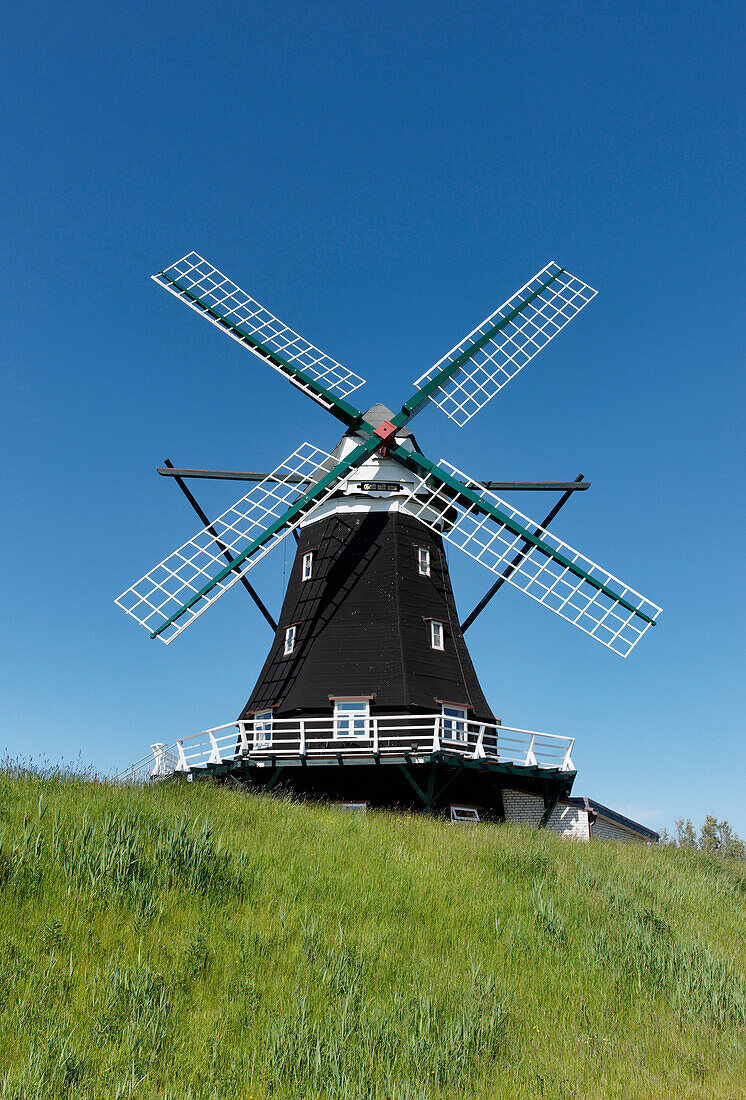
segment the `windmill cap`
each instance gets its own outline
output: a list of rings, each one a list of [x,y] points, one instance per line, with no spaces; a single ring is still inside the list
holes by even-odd
[[[375,429],[385,422],[390,421],[394,414],[388,407],[381,403],[376,403],[363,413],[364,420]],[[415,450],[419,451],[414,435],[407,427],[403,426],[396,429],[396,438],[399,439],[410,438]],[[356,429],[351,429],[344,434],[348,437],[353,437],[356,433]]]

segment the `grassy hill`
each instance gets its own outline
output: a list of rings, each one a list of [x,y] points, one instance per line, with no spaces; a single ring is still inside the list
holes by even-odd
[[[686,851],[568,842],[550,834],[509,826],[456,827],[420,816],[370,814],[366,817],[200,784],[176,783],[153,789],[120,789],[79,779],[2,778],[0,787],[0,1097],[10,1097],[313,1098],[423,1100],[427,1098],[746,1097],[746,872],[742,866]]]

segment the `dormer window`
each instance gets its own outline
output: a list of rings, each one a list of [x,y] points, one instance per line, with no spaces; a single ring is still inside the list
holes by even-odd
[[[370,704],[368,699],[348,699],[336,698],[334,702],[334,736],[338,738],[367,737],[370,712]]]
[[[296,638],[296,625],[292,625],[287,627],[285,631],[284,648],[284,655],[287,656],[291,655],[294,651]]]
[[[313,571],[313,551],[309,551],[303,555],[302,562],[302,579],[304,582],[312,579]]]
[[[467,708],[446,704],[442,704],[442,739],[453,741],[467,741]]]
[[[430,550],[427,548],[417,547],[418,559],[418,569],[419,575],[429,577],[430,575]]]
[[[272,738],[272,710],[260,711],[254,714],[254,747],[257,748],[271,744]]]
[[[433,650],[444,651],[444,626],[443,622],[431,618],[430,623],[430,635],[431,647]]]

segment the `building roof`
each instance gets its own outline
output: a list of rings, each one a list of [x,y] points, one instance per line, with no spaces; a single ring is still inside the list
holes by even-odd
[[[567,804],[583,808],[616,824],[628,829],[633,832],[640,834],[653,841],[658,841],[660,837],[659,833],[625,816],[594,800],[584,796],[578,797],[568,797],[562,800]]]

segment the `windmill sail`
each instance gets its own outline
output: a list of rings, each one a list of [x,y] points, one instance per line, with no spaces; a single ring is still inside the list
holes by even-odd
[[[347,397],[364,384],[365,380],[324,353],[282,322],[202,257],[193,252],[151,278],[251,351],[324,406],[330,407],[329,396]]]
[[[552,261],[415,382],[419,390],[433,389],[426,395],[459,426],[463,426],[482,408],[571,320],[593,299],[596,291]]]
[[[626,657],[660,613],[660,608],[540,526],[535,537],[531,533],[537,524],[444,460],[421,478],[402,508],[497,575],[504,575],[507,582],[567,620],[621,656]],[[508,573],[507,566],[517,552],[524,552],[520,562]]]
[[[310,511],[301,511],[289,522],[277,530],[254,554],[231,569],[225,566],[224,549],[228,549],[234,558],[241,554],[291,507],[306,490],[308,482],[315,480],[336,464],[329,454],[305,442],[278,467],[210,525],[174,552],[116,599],[115,603],[153,634],[168,644],[306,518]],[[227,574],[193,605],[184,606],[222,571]],[[313,509],[325,500],[328,492],[313,501]],[[176,621],[168,622],[183,606],[184,610]]]

